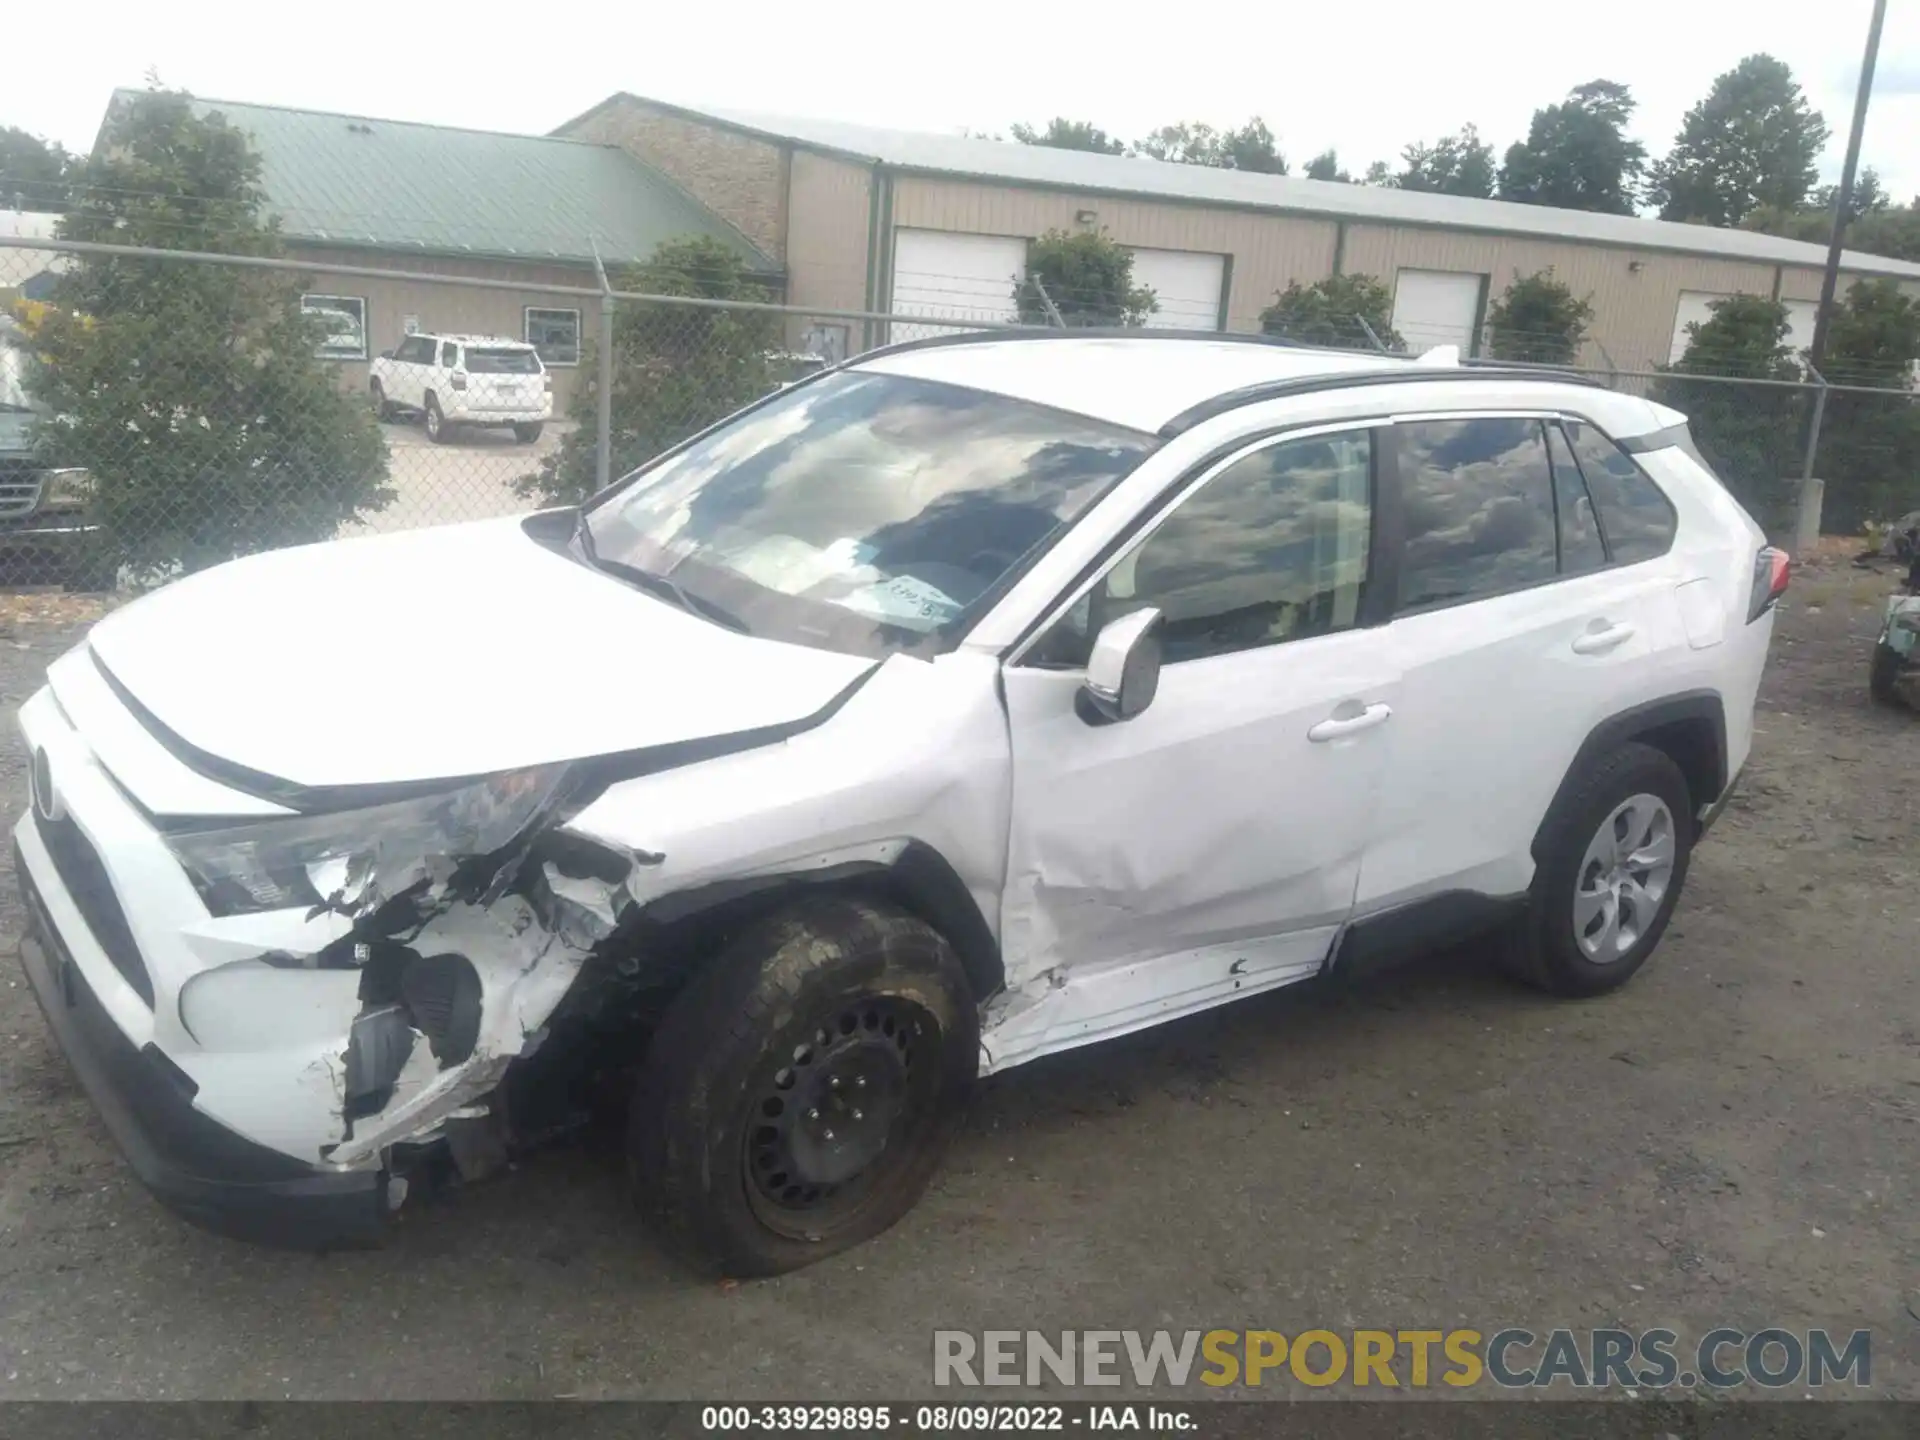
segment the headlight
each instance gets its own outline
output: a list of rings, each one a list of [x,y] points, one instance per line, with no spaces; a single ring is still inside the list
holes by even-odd
[[[84,505],[92,500],[94,492],[94,482],[90,472],[82,468],[67,468],[44,471],[43,499],[46,504]]]
[[[211,911],[218,916],[331,902],[348,907],[373,906],[429,876],[437,859],[451,864],[467,857],[486,855],[507,846],[537,815],[552,796],[566,767],[555,765],[501,774],[450,791],[346,812],[256,822],[166,836],[166,841]]]

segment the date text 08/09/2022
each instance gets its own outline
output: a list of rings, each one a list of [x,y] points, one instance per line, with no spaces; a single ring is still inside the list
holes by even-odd
[[[1198,1426],[1186,1407],[1133,1403],[1064,1406],[1059,1404],[721,1405],[702,1407],[701,1428],[708,1433],[893,1432],[900,1433],[1122,1431],[1193,1432]]]

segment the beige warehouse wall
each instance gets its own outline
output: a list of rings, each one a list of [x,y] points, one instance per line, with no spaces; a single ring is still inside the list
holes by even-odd
[[[1517,274],[1530,275],[1548,267],[1579,296],[1589,299],[1596,312],[1590,336],[1621,368],[1638,369],[1667,357],[1681,291],[1773,293],[1773,265],[1469,232],[1354,225],[1348,229],[1344,271],[1375,275],[1391,288],[1399,268],[1478,273],[1489,276],[1489,300],[1497,299]],[[1591,344],[1582,362],[1603,363]]]
[[[422,330],[496,335],[516,339],[524,338],[524,306],[581,310],[583,344],[596,334],[597,302],[590,296],[550,295],[535,291],[502,290],[427,281],[327,274],[326,263],[408,270],[430,274],[536,284],[593,287],[592,273],[582,267],[512,263],[425,256],[381,257],[358,252],[300,248],[294,257],[314,264],[311,292],[360,297],[366,300],[370,355],[394,347],[404,335],[405,316],[418,316]],[[556,413],[564,409],[582,378],[579,367],[552,367]],[[359,392],[366,386],[368,366],[365,362],[335,361],[342,385]]]
[[[785,147],[673,114],[626,96],[616,96],[564,131],[569,138],[616,145],[664,173],[716,213],[725,218],[775,260],[784,260],[788,223],[789,153]]]
[[[1291,279],[1309,283],[1331,273],[1338,229],[1329,220],[1134,199],[905,176],[896,181],[892,220],[895,226],[1014,236],[1035,237],[1050,229],[1076,229],[1078,211],[1094,211],[1096,225],[1124,245],[1231,255],[1229,329],[1257,329],[1259,313]]]
[[[867,167],[797,150],[792,156],[786,244],[787,298],[792,305],[851,310],[867,309],[866,294],[872,175]],[[863,327],[859,322],[831,321],[822,323],[845,327],[849,355],[862,347]],[[800,318],[790,323],[792,345],[801,345],[808,322]]]

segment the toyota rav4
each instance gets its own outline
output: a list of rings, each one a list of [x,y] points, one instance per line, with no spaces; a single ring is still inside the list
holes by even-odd
[[[1704,833],[1742,766],[1786,562],[1696,455],[1682,416],[1647,400],[1546,374],[1196,338],[1068,334],[911,342],[781,388],[570,510],[257,554],[179,581],[103,619],[22,708],[33,795],[14,837],[31,923],[23,962],[57,1037],[140,1177],[179,1211],[228,1233],[319,1246],[368,1240],[434,1165],[478,1169],[557,1116],[594,1055],[630,1055],[625,1110],[634,1193],[662,1231],[728,1274],[776,1273],[876,1234],[916,1202],[974,1077],[1224,1003],[1475,937],[1515,975],[1559,996],[1594,996],[1625,983],[1657,947]]]

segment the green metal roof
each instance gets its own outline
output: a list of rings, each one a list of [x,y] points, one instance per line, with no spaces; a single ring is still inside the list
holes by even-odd
[[[262,186],[289,239],[424,254],[489,256],[529,260],[591,261],[595,247],[608,263],[644,261],[662,241],[704,234],[731,246],[756,272],[777,273],[781,267],[744,236],[663,174],[616,147],[561,139],[480,131],[223,101],[198,100],[196,111],[219,114],[250,134],[262,161]]]

